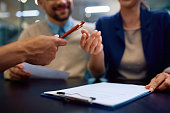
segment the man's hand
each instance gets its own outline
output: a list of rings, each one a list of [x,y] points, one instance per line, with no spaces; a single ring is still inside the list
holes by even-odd
[[[163,72],[159,74],[153,78],[149,84],[145,86],[145,88],[150,90],[152,92],[156,89],[160,91],[166,90],[170,90],[170,74]]]
[[[32,64],[41,65],[46,65],[48,64],[55,58],[56,54],[57,51],[59,46],[65,46],[67,42],[65,41],[67,40],[58,38],[58,35],[54,36],[39,36],[32,38],[26,39],[22,41],[21,42],[21,43],[23,46],[26,53],[26,61],[24,61]]]

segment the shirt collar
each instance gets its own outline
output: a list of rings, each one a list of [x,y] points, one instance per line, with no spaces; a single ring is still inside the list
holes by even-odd
[[[69,17],[68,21],[62,26],[60,26],[51,22],[51,21],[47,19],[47,23],[50,29],[54,35],[59,33],[60,27],[62,27],[64,31],[65,32],[69,31],[73,26],[73,21],[72,17]]]

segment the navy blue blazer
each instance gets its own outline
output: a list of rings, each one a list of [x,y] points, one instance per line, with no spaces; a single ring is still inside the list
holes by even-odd
[[[140,10],[141,28],[142,42],[143,46],[144,54],[147,64],[147,74],[149,79],[161,72],[167,67],[170,66],[170,17],[168,13],[163,11],[149,11],[142,8]],[[124,30],[123,27],[122,18],[120,12],[116,14],[117,15],[103,17],[99,19],[96,23],[96,29],[102,32],[102,41],[104,46],[105,64],[107,70],[106,71],[106,77],[109,79],[113,79],[118,78],[119,74],[117,70],[120,64],[125,48]]]

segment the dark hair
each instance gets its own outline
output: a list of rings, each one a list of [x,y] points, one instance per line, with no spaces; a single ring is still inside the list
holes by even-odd
[[[148,10],[148,8],[146,4],[145,0],[141,0],[141,5],[143,8]]]

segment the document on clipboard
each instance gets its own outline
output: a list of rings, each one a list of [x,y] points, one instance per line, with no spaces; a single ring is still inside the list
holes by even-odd
[[[70,101],[82,102],[93,106],[100,107],[108,109],[113,109],[119,107],[123,105],[131,102],[138,99],[151,93],[149,90],[145,89],[145,86],[139,85],[128,84],[110,83],[97,83],[95,84],[85,85],[77,87],[60,90],[54,91],[48,91],[41,94],[41,96],[49,97],[52,98],[61,99],[65,100]]]

